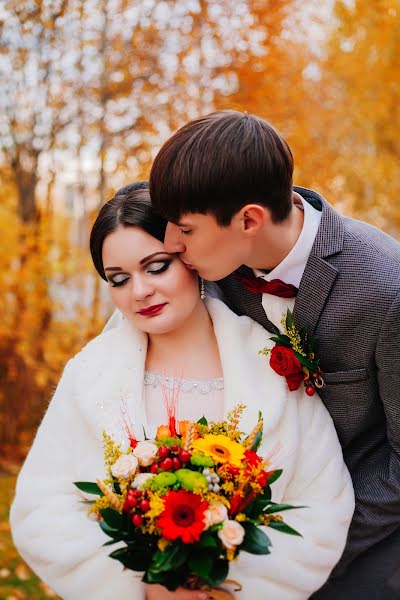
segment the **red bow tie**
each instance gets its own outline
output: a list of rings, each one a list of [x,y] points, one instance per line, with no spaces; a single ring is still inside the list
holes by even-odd
[[[279,279],[274,279],[270,281],[267,281],[260,277],[246,277],[235,273],[235,277],[245,288],[251,292],[261,294],[266,293],[284,298],[291,298],[296,297],[298,290],[293,284],[287,284]]]

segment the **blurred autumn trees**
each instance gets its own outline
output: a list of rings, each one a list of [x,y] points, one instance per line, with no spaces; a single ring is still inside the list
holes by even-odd
[[[160,144],[175,129],[194,116],[218,108],[236,108],[261,115],[273,123],[287,138],[295,154],[297,183],[316,188],[338,207],[387,229],[393,235],[398,235],[400,216],[397,202],[400,180],[396,177],[399,154],[399,57],[400,33],[398,2],[394,0],[325,2],[292,0],[138,0],[19,0],[5,0],[0,10],[0,177],[1,283],[0,361],[0,445],[16,453],[13,444],[28,445],[66,360],[100,330],[108,311],[103,286],[91,269],[87,247],[89,226],[97,209],[120,186],[148,174],[151,161]]]

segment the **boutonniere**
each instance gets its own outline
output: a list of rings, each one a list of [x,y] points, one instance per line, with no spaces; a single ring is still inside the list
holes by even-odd
[[[315,388],[322,388],[326,386],[323,377],[323,373],[319,366],[319,361],[315,356],[314,347],[316,340],[315,336],[310,336],[305,329],[298,330],[295,325],[292,312],[288,309],[286,315],[283,315],[282,320],[283,332],[274,326],[274,335],[270,339],[275,342],[275,346],[271,349],[265,348],[260,351],[260,354],[269,357],[269,362],[272,369],[279,375],[285,377],[290,391],[297,390],[303,382],[306,393],[310,396],[315,395]]]

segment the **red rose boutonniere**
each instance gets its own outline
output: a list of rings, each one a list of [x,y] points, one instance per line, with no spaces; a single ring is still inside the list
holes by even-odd
[[[306,393],[311,396],[315,394],[315,388],[321,388],[325,386],[318,360],[315,358],[314,347],[316,339],[314,336],[310,336],[305,329],[298,331],[295,325],[292,312],[288,309],[286,316],[283,316],[282,321],[284,332],[282,333],[278,328],[274,328],[275,335],[270,338],[276,345],[271,349],[265,348],[259,352],[269,358],[270,366],[277,374],[285,377],[290,391],[297,390],[302,383],[305,385]]]

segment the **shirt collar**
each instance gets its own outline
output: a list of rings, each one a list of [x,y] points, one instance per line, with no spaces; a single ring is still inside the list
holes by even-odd
[[[268,282],[274,279],[280,279],[286,283],[291,284],[298,288],[306,266],[317,233],[321,218],[321,212],[316,209],[299,194],[297,192],[293,192],[296,204],[301,206],[304,213],[304,220],[302,229],[299,238],[287,256],[269,273],[265,273],[257,269],[253,270],[255,277],[261,277]]]

